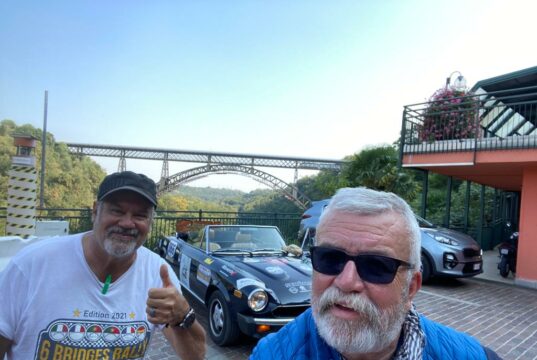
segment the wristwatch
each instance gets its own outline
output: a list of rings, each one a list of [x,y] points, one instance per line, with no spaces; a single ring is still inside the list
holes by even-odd
[[[189,329],[193,324],[196,318],[195,313],[193,308],[190,308],[188,312],[186,314],[182,321],[175,325],[175,327],[178,327],[184,329]]]

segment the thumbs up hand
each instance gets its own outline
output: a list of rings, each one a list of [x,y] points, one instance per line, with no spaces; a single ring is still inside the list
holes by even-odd
[[[163,283],[163,286],[164,288],[173,287],[173,285],[170,279],[168,271],[168,267],[164,264],[162,264],[160,268],[160,276]]]
[[[162,282],[162,288],[152,288],[148,290],[147,307],[146,311],[148,321],[154,324],[167,324],[174,325],[182,321],[189,310],[190,307],[187,301],[179,292],[172,282],[169,276],[168,267],[166,264],[162,264],[160,268],[160,275]]]

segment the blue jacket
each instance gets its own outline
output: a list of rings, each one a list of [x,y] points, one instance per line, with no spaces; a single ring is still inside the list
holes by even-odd
[[[338,352],[331,348],[317,333],[311,310],[311,308],[283,328],[279,332],[271,334],[260,340],[250,356],[250,360],[270,360],[274,359],[283,360],[339,360],[340,356]],[[426,344],[423,350],[423,359],[460,360],[486,360],[487,356],[483,347],[479,342],[470,336],[429,320],[423,316],[420,316],[420,323],[426,338]]]

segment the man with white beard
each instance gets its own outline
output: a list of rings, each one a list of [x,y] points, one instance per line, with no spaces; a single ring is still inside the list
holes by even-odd
[[[434,322],[418,314],[412,303],[413,298],[421,287],[420,256],[421,241],[419,227],[414,215],[407,203],[395,194],[376,191],[364,188],[345,188],[338,191],[322,214],[317,228],[316,245],[311,248],[311,259],[313,268],[311,308],[279,331],[260,340],[250,357],[251,360],[278,359],[358,360],[411,359],[499,359],[498,355],[470,336]]]
[[[48,359],[143,359],[152,336],[156,330],[161,330],[177,354],[184,359],[205,359],[205,330],[195,319],[194,312],[182,295],[177,277],[161,257],[142,246],[150,232],[157,203],[156,184],[145,175],[125,171],[108,175],[100,185],[92,213],[93,229],[87,232],[43,240],[20,251],[0,274],[0,360],[7,354],[7,360]]]

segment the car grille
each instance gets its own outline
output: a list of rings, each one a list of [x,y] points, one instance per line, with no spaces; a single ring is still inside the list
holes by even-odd
[[[296,306],[280,306],[273,310],[272,313],[275,318],[281,317],[285,318],[290,317],[296,317],[305,311],[311,306],[307,305],[298,305]]]
[[[463,251],[463,253],[464,257],[468,258],[473,257],[480,256],[480,251],[472,248],[465,248]]]

